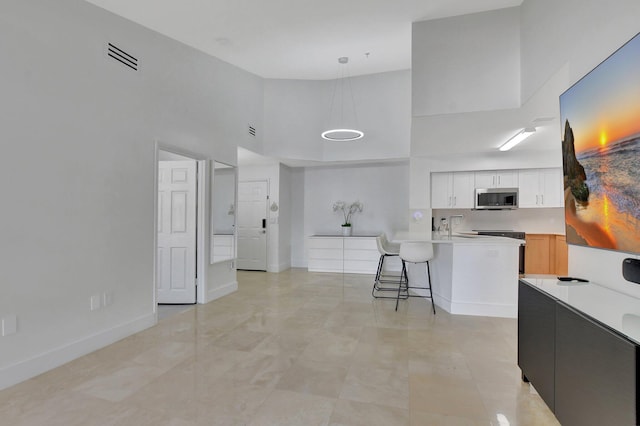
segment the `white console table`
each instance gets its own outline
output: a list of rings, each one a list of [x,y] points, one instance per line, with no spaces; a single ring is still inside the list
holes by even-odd
[[[376,236],[369,235],[344,237],[340,235],[313,235],[308,238],[308,270],[312,272],[330,272],[364,274],[375,274],[380,256],[376,243]],[[400,270],[399,261],[395,264],[387,260],[389,270]]]

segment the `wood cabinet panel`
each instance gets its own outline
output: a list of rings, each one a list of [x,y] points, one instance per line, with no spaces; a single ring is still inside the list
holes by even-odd
[[[527,234],[525,238],[526,242],[525,251],[525,274],[549,274],[566,275],[568,267],[568,251],[566,243],[565,236],[561,235],[547,234]]]
[[[550,239],[551,235],[545,234],[527,234],[525,238],[526,243],[525,248],[525,274],[548,274],[552,273],[550,263]]]
[[[566,237],[563,235],[555,235],[555,273],[559,275],[568,275],[568,247],[566,241]]]

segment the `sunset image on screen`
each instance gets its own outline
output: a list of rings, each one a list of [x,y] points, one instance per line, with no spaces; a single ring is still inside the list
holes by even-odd
[[[559,97],[562,126],[562,142],[565,195],[566,238],[568,243],[636,253],[640,253],[640,34],[630,41]]]

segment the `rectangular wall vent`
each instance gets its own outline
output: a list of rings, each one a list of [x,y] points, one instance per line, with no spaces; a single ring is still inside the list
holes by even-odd
[[[126,52],[112,44],[108,42],[107,51],[108,56],[119,62],[136,71],[138,70],[138,59]]]
[[[256,135],[256,129],[250,125],[248,126],[249,132],[250,135],[255,137]]]

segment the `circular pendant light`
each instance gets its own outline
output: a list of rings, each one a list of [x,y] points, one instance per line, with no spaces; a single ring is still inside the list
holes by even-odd
[[[330,130],[324,131],[321,135],[323,139],[334,141],[351,141],[361,139],[365,134],[361,131],[353,129],[332,129]]]
[[[345,119],[344,115],[345,107],[345,84],[347,84],[347,88],[349,92],[349,98],[351,102],[352,116],[351,124],[357,126],[357,117],[355,107],[355,103],[348,75],[346,77],[343,71],[341,76],[335,80],[334,90],[331,102],[329,117],[330,121],[333,119],[333,114],[336,101],[336,94],[338,94],[339,110],[336,126],[322,132],[321,137],[326,140],[331,141],[336,141],[341,142],[357,140],[363,138],[364,132],[355,129],[345,125]],[[341,57],[337,59],[343,70],[348,65],[349,57]]]

